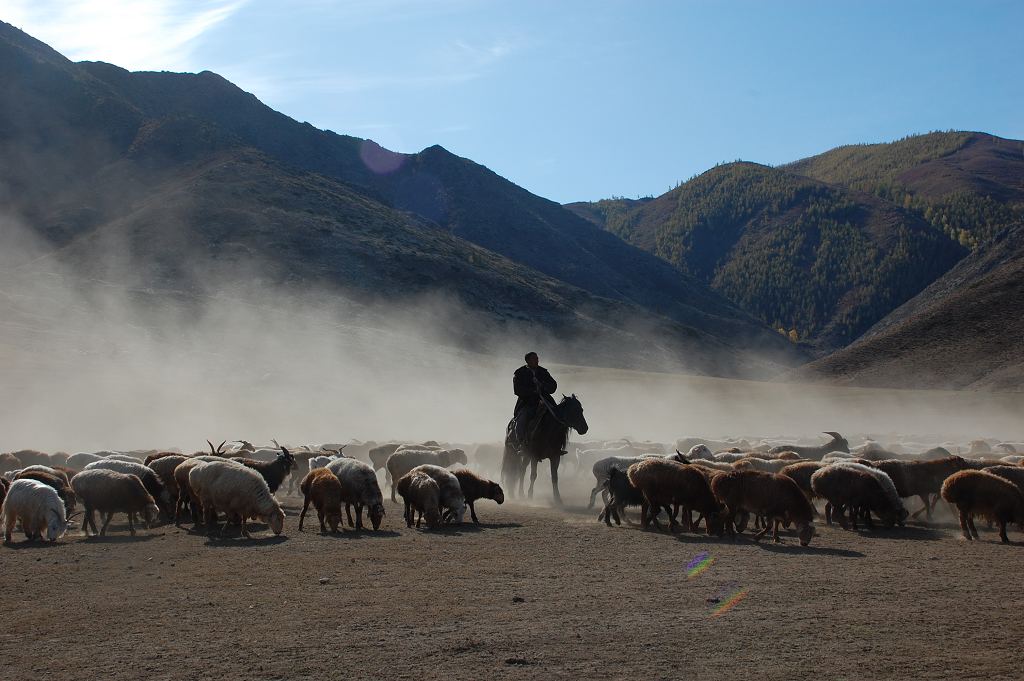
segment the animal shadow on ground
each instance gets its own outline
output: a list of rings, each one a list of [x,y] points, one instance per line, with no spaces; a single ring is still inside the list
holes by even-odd
[[[329,531],[325,534],[320,532],[318,528],[313,532],[306,530],[301,534],[308,534],[328,538],[343,540],[379,539],[396,537],[401,536],[400,532],[392,530],[379,530],[346,528],[335,533]]]
[[[863,529],[858,529],[857,534],[866,538],[897,541],[938,541],[947,537],[946,533],[933,527],[912,525],[902,527],[882,528],[873,530]]]
[[[159,537],[165,536],[164,532],[149,534],[139,533],[132,537],[126,530],[124,534],[108,534],[104,536],[92,535],[81,538],[91,544],[99,544],[110,543],[114,544],[121,543],[138,543],[149,541]]]
[[[44,540],[30,540],[16,537],[12,537],[13,542],[3,542],[3,548],[16,550],[54,548],[67,545],[67,543],[59,541],[55,542],[51,542]]]
[[[801,546],[796,539],[791,539],[791,543],[776,544],[770,538],[759,542],[752,541],[748,542],[764,550],[775,553],[800,554],[831,556],[846,558],[864,558],[865,554],[858,551],[816,545],[812,542],[808,547]]]
[[[247,546],[265,546],[278,545],[289,540],[285,534],[255,537],[247,539],[239,534],[224,536],[220,536],[213,534],[206,539],[205,546],[220,548],[226,547]]]

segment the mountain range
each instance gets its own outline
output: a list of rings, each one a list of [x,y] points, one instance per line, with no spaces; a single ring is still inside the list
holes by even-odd
[[[1020,358],[990,354],[969,330],[998,325],[1002,316],[1020,313],[1019,236],[1024,210],[1024,143],[977,133],[931,133],[888,144],[848,146],[777,168],[744,162],[719,165],[659,197],[561,205],[535,195],[480,165],[435,145],[413,155],[391,152],[370,141],[319,129],[275,111],[217,74],[137,73],[99,62],[73,62],[11,25],[0,23],[0,206],[37,238],[37,254],[0,274],[0,286],[61,267],[82,279],[195,300],[239,287],[328,292],[372,310],[430,294],[448,299],[474,321],[451,342],[472,348],[483,335],[569,339],[561,361],[643,368],[669,368],[714,375],[904,385],[915,371],[899,379],[872,358],[884,352],[890,365],[920,366],[927,385],[1021,389]],[[923,363],[966,351],[977,347],[979,360],[959,374],[928,372]],[[925,346],[937,324],[946,325],[956,344]],[[961,327],[961,309],[988,316]]]

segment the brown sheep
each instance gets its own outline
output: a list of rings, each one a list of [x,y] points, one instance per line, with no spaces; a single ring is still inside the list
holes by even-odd
[[[390,443],[375,447],[369,450],[368,454],[375,471],[384,468],[388,458],[402,445],[399,443]]]
[[[919,496],[924,503],[924,507],[913,513],[911,517],[917,517],[922,511],[926,511],[926,516],[930,521],[932,512],[944,480],[954,473],[966,467],[966,460],[958,456],[950,456],[940,459],[920,461],[889,460],[874,462],[874,466],[890,476],[901,498]],[[935,495],[934,501],[929,497]]]
[[[180,454],[165,454],[154,458],[148,457],[146,465],[154,471],[164,486],[170,498],[176,501],[179,497],[179,487],[174,475],[175,468],[189,458]]]
[[[320,525],[321,533],[326,533],[325,518],[330,526],[332,533],[338,533],[338,525],[341,521],[341,507],[343,492],[341,483],[333,472],[325,468],[319,468],[311,471],[305,475],[300,484],[300,490],[304,497],[304,502],[299,521],[299,531],[302,531],[304,519],[311,501],[316,509]]]
[[[421,465],[428,464],[446,468],[456,463],[467,464],[468,460],[462,449],[419,449],[410,448],[398,450],[389,457],[385,465],[387,473],[386,479],[391,483],[391,500],[396,502],[394,482],[411,470]]]
[[[672,531],[678,527],[672,507],[679,504],[684,510],[684,519],[689,510],[696,510],[707,519],[708,535],[714,532],[721,534],[719,518],[721,507],[712,493],[704,473],[694,466],[660,458],[651,458],[631,465],[627,471],[627,476],[631,484],[643,494],[641,509],[641,523],[645,530],[651,521],[660,530],[656,517],[663,507],[668,514]]]
[[[860,511],[874,512],[885,525],[890,527],[903,519],[905,512],[898,497],[892,497],[879,480],[871,473],[841,464],[834,464],[823,467],[811,475],[811,486],[814,493],[827,500],[825,512],[826,522],[831,524],[833,518],[837,519],[842,527],[846,529],[845,513],[848,508],[853,529],[857,530],[857,518]],[[873,527],[870,514],[866,517],[868,526]]]
[[[130,534],[135,535],[134,521],[136,512],[142,514],[150,528],[160,512],[153,498],[137,476],[104,469],[94,469],[77,474],[72,482],[75,491],[81,497],[85,512],[82,528],[87,537],[90,525],[94,534],[105,535],[108,526],[115,513],[127,513]],[[97,532],[93,512],[107,513],[102,528]]]
[[[470,507],[472,522],[479,525],[479,521],[475,513],[474,502],[480,499],[489,499],[495,501],[498,505],[503,504],[504,498],[503,490],[498,483],[485,478],[466,468],[459,468],[452,471],[458,479],[466,504]]]
[[[53,462],[48,454],[35,450],[19,450],[12,453],[25,467],[35,465],[51,466]]]
[[[986,471],[964,470],[953,474],[944,481],[941,488],[941,498],[957,507],[963,535],[967,540],[978,539],[978,533],[974,525],[973,516],[977,514],[999,524],[999,534],[1001,542],[1008,543],[1005,525],[1009,522],[1024,523],[1024,496],[1014,483]]]
[[[985,469],[986,472],[996,475],[1013,483],[1024,493],[1024,466],[1018,465],[1004,465]]]
[[[754,536],[756,541],[772,529],[774,542],[781,542],[778,535],[779,525],[784,522],[796,524],[800,545],[807,546],[815,533],[812,523],[814,509],[810,502],[794,481],[785,475],[751,470],[741,470],[715,477],[711,484],[713,493],[726,506],[727,514],[725,525],[734,536],[733,520],[739,512],[748,512],[765,518],[767,522],[761,532]]]
[[[403,498],[405,508],[403,514],[408,527],[412,527],[414,515],[419,512],[419,517],[416,521],[416,526],[420,527],[420,520],[425,519],[429,529],[435,529],[441,525],[440,502],[440,486],[431,476],[423,472],[415,470],[404,475],[395,483],[394,487]]]
[[[19,470],[27,465],[16,456],[10,453],[2,453],[0,456],[0,473],[7,473],[8,471]]]
[[[782,469],[780,473],[792,479],[802,491],[808,500],[813,500],[817,496],[811,487],[811,476],[825,464],[815,461],[804,461],[787,466]]]

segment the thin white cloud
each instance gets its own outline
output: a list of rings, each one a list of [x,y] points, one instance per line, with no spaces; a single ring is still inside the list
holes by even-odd
[[[177,71],[200,70],[202,66],[191,62],[191,53],[201,36],[236,13],[249,0],[5,0],[2,10],[5,20],[46,43],[72,60],[89,60],[109,62],[132,70],[170,70]]]

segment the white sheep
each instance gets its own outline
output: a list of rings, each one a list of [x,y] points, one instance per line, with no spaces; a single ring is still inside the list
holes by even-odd
[[[219,461],[199,463],[188,472],[189,485],[198,498],[208,518],[215,520],[217,511],[225,512],[226,518],[220,532],[221,536],[232,518],[240,517],[242,534],[247,538],[251,538],[246,527],[247,518],[258,518],[268,525],[275,535],[280,535],[283,530],[285,514],[272,494],[265,480],[257,471],[228,462]]]
[[[881,485],[890,501],[893,508],[898,509],[900,518],[898,523],[901,524],[908,514],[898,493],[894,483],[889,475],[882,470],[873,467],[850,461],[835,461],[832,465],[847,467],[862,471],[875,477]]]
[[[4,541],[9,544],[16,523],[20,520],[22,529],[29,540],[41,538],[45,534],[47,540],[54,542],[67,531],[67,518],[64,505],[57,493],[52,487],[30,479],[21,479],[13,482],[9,488],[0,512],[0,521],[4,529]]]
[[[433,479],[438,485],[440,494],[439,505],[442,515],[445,516],[444,509],[451,510],[451,516],[456,524],[462,523],[466,507],[464,496],[458,478],[450,471],[443,467],[430,464],[423,464],[412,469],[409,473],[424,473]]]
[[[342,499],[346,504],[346,513],[351,527],[353,525],[350,507],[354,505],[356,509],[356,521],[353,526],[358,529],[362,528],[362,511],[365,506],[374,530],[378,530],[385,514],[382,495],[374,469],[371,465],[354,458],[343,457],[334,460],[326,467],[340,480],[342,487]]]
[[[309,458],[309,468],[311,471],[319,468],[325,468],[330,463],[339,457],[336,455],[320,455]]]
[[[67,461],[67,466],[75,470],[82,470],[89,464],[94,462],[103,460],[105,457],[90,453],[80,452],[70,456]]]
[[[646,458],[665,458],[681,462],[689,459],[688,454],[685,458],[679,451],[669,455],[655,454],[642,454],[638,456],[609,456],[595,462],[592,467],[592,472],[595,478],[595,486],[591,491],[588,508],[593,508],[597,493],[601,492],[604,503],[608,502],[608,494],[605,486],[610,477],[610,473],[613,468],[625,473],[631,465]],[[690,450],[698,450],[698,454],[704,452],[698,448],[708,449],[703,445],[698,445]]]

